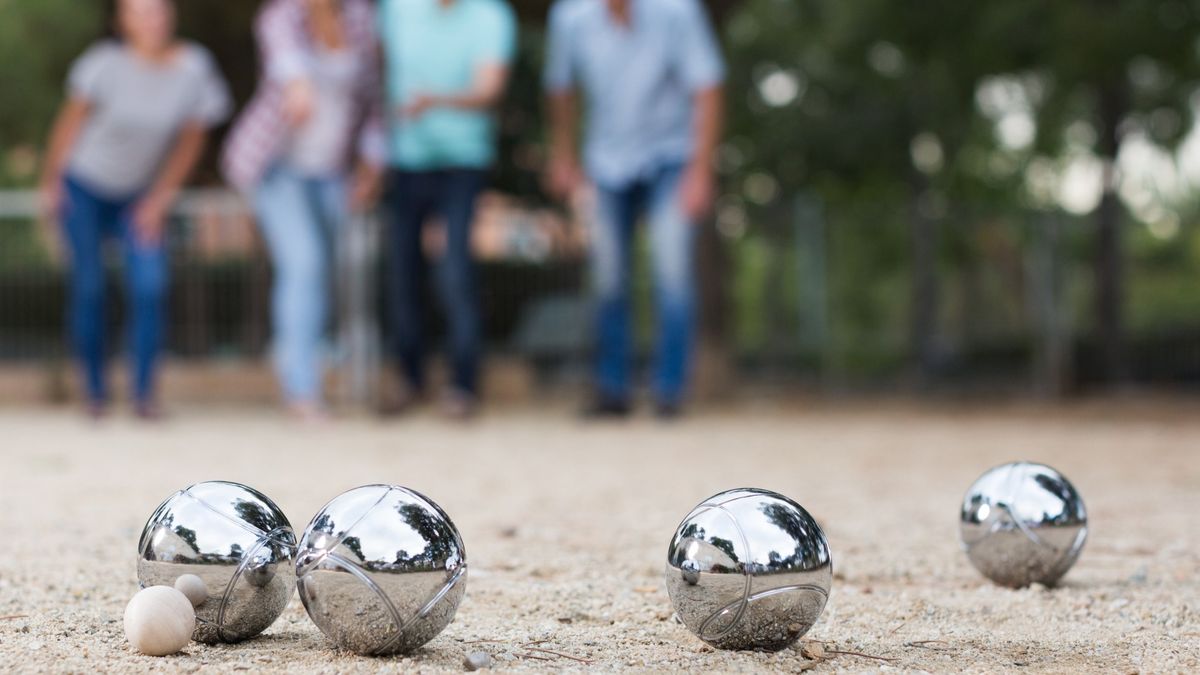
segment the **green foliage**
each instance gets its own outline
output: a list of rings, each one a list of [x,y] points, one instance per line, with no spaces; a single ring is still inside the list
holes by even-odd
[[[72,60],[100,31],[100,3],[71,0],[0,0],[0,92],[0,174],[0,186],[16,183],[30,184],[37,170],[37,148],[46,134],[61,101],[64,81]]]
[[[847,373],[887,371],[903,360],[911,335],[915,292],[914,231],[923,223],[937,238],[930,266],[941,280],[939,338],[966,353],[974,343],[1011,339],[1028,349],[1034,328],[1028,307],[1027,268],[1038,225],[1051,216],[1068,224],[1062,245],[1072,315],[1077,331],[1089,323],[1094,233],[1089,223],[1064,213],[1052,190],[1038,188],[1040,180],[1080,154],[1112,159],[1134,137],[1173,151],[1194,125],[1191,101],[1200,88],[1200,5],[1182,0],[1011,0],[989,3],[936,0],[914,3],[858,0],[709,0],[729,57],[729,124],[720,162],[724,187],[718,223],[730,244],[733,278],[726,284],[734,302],[732,334],[743,351],[799,350],[805,272],[795,256],[797,231],[793,204],[800,198],[821,204],[826,227],[827,362]],[[29,184],[36,172],[37,152],[58,104],[69,62],[102,30],[101,3],[72,0],[0,0],[0,185]],[[1200,271],[1200,203],[1193,197],[1170,205],[1172,223],[1137,222],[1140,213],[1124,214],[1128,248],[1128,306],[1133,330],[1151,332],[1178,324],[1197,308],[1190,289]],[[523,24],[512,86],[500,113],[501,149],[496,185],[530,202],[546,202],[539,185],[545,135],[539,78],[543,44],[542,25],[551,0],[521,0],[513,4]],[[249,97],[258,73],[250,27],[258,1],[179,0],[182,33],[212,48],[241,102]],[[1015,106],[1031,128],[1007,137],[1000,127]],[[201,180],[217,180],[210,156]]]
[[[1192,126],[1191,98],[1197,93],[1200,68],[1194,37],[1200,30],[1196,6],[1173,0],[1100,0],[890,3],[882,0],[746,0],[722,27],[730,58],[730,132],[722,165],[733,194],[725,201],[751,224],[738,235],[759,242],[739,244],[738,302],[754,302],[739,313],[742,345],[758,345],[763,339],[762,300],[750,301],[751,289],[778,275],[758,270],[792,239],[789,218],[771,214],[799,192],[824,203],[829,229],[830,351],[836,366],[849,372],[883,366],[905,349],[914,300],[916,222],[932,222],[939,297],[920,299],[941,305],[935,339],[969,353],[971,342],[997,339],[1028,341],[1035,329],[1028,305],[1027,270],[1032,232],[1047,212],[1059,212],[1057,197],[1035,189],[1047,166],[1060,168],[1078,153],[1114,158],[1125,140],[1137,136],[1172,151]],[[1195,230],[1187,227],[1168,241],[1153,240],[1140,222],[1126,220],[1131,249],[1129,301],[1132,328],[1141,332],[1172,324],[1169,313],[1187,307],[1184,281],[1200,276],[1200,265],[1183,253],[1195,248]],[[1092,229],[1080,222],[1064,243],[1065,264],[1077,332],[1089,325],[1092,279]],[[1001,129],[1000,113],[1025,115],[1029,130],[1006,138]],[[750,188],[765,177],[779,188],[757,195]],[[760,297],[778,295],[784,288],[766,286]],[[1027,173],[1039,161],[1043,172]]]

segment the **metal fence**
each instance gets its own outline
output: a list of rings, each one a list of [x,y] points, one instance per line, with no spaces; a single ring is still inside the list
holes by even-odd
[[[911,212],[871,202],[829,210],[812,197],[802,196],[782,207],[750,213],[757,232],[734,243],[735,346],[743,374],[809,378],[825,389],[928,387],[945,391],[997,390],[1058,396],[1109,384],[1093,324],[1096,278],[1094,263],[1095,230],[1092,219],[1059,212],[990,209],[961,204],[939,206],[918,231]],[[1200,260],[1192,252],[1200,241],[1200,226],[1185,226],[1166,237],[1128,218],[1123,225],[1125,331],[1119,384],[1184,385],[1200,382],[1200,294],[1193,290],[1200,281]]]
[[[732,220],[724,208],[705,245],[716,251],[699,270],[709,289],[702,311],[715,316],[717,352],[743,380],[801,383],[828,390],[924,386],[1064,394],[1093,383],[1098,357],[1091,330],[1092,232],[1089,221],[1060,214],[948,208],[930,218],[928,232],[915,237],[910,214],[872,203],[832,210],[804,196],[767,208],[744,207]],[[226,191],[187,193],[172,218],[169,241],[172,260],[168,351],[173,358],[198,362],[263,358],[269,349],[270,267],[244,203]],[[548,230],[544,212],[511,206],[491,209],[502,223],[480,268],[486,333],[491,354],[506,353],[546,374],[577,367],[589,346],[583,237]],[[1185,254],[1197,233],[1186,228],[1172,241],[1152,241],[1131,224],[1127,228],[1128,379],[1139,382],[1200,382],[1200,295],[1191,291],[1200,272],[1200,262]],[[38,235],[31,193],[0,193],[0,362],[63,362],[67,353],[63,324],[67,280],[65,264],[43,245],[55,237]],[[337,244],[337,308],[334,353],[350,395],[361,399],[384,361],[389,330],[381,290],[386,243],[377,217],[343,228]],[[643,358],[652,353],[653,317],[644,265],[633,282],[641,297],[636,322]],[[109,328],[118,335],[122,313],[120,293],[114,293]]]
[[[167,245],[172,264],[168,303],[168,356],[194,362],[261,359],[269,353],[271,267],[246,205],[238,196],[224,190],[198,190],[182,195],[169,221]],[[563,340],[544,335],[544,327],[577,314],[583,291],[583,266],[576,250],[556,251],[554,245],[538,243],[543,233],[528,211],[512,207],[498,217],[502,242],[492,242],[490,256],[480,267],[485,336],[492,352],[514,352],[551,368],[579,358],[583,347],[577,339]],[[59,364],[67,358],[69,346],[63,330],[70,270],[57,232],[46,228],[36,219],[36,197],[28,192],[0,192],[0,364],[23,362]],[[378,214],[350,221],[338,231],[334,247],[335,316],[331,322],[331,352],[348,397],[361,402],[368,397],[383,363],[390,332],[381,291],[386,265],[384,230]],[[111,292],[107,318],[110,336],[120,338],[125,300],[120,292]],[[109,286],[115,291],[121,287],[119,252],[110,249]],[[430,325],[438,332],[444,330],[435,301],[431,303]],[[121,339],[109,340],[116,350]]]

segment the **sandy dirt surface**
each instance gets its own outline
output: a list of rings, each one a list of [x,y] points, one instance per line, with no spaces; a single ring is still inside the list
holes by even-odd
[[[278,671],[299,672],[462,671],[466,653],[485,650],[500,670],[758,671],[1197,672],[1200,664],[1200,403],[1166,405],[1117,403],[1047,412],[1032,407],[940,409],[894,405],[761,406],[706,414],[672,426],[641,419],[615,426],[582,426],[555,405],[494,412],[462,429],[425,415],[394,424],[351,419],[323,429],[294,429],[265,410],[187,412],[156,429],[118,419],[93,426],[64,411],[0,409],[0,671]],[[372,659],[336,652],[308,619],[295,596],[282,617],[260,638],[232,646],[192,645],[181,655],[160,659],[136,655],[122,636],[121,612],[136,588],[134,558],[139,530],[158,502],[180,487],[209,478],[252,484],[276,500],[299,530],[329,498],[359,484],[389,482],[415,487],[440,503],[459,525],[471,567],[466,597],[452,626],[408,658]],[[832,547],[836,575],[829,605],[803,644],[776,654],[714,652],[675,621],[661,578],[667,543],[677,523],[697,502],[718,491],[743,485],[775,489],[803,503],[824,526]],[[957,545],[957,510],[964,489],[989,466],[1020,458],[1044,461],[1062,470],[1084,495],[1092,520],[1091,538],[1078,564],[1058,589],[1003,590],[992,586],[972,570]]]

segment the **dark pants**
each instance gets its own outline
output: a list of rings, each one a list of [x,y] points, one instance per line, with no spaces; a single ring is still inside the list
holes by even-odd
[[[424,368],[426,329],[425,284],[428,266],[422,247],[422,227],[433,215],[442,218],[446,228],[446,245],[444,257],[437,266],[437,287],[449,329],[449,348],[455,389],[472,396],[478,393],[481,328],[476,276],[470,248],[470,229],[474,218],[477,199],[485,184],[487,173],[481,170],[452,169],[435,171],[390,171],[388,183],[388,205],[392,221],[391,241],[393,256],[390,285],[395,351],[408,383],[418,391],[426,384]]]
[[[75,348],[82,362],[88,398],[95,403],[103,403],[108,397],[104,373],[106,346],[104,244],[109,240],[119,240],[123,249],[131,318],[129,334],[133,355],[133,393],[138,402],[147,403],[153,398],[154,376],[162,341],[163,308],[168,282],[168,267],[165,249],[161,244],[148,246],[138,241],[132,222],[132,212],[137,196],[116,200],[102,197],[77,181],[67,178],[63,222],[71,257],[71,295],[69,313],[70,331]]]

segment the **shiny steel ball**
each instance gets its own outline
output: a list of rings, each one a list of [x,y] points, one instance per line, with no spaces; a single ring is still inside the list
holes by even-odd
[[[462,537],[446,513],[432,501],[411,489],[386,485],[371,485],[350,490],[331,501],[313,519],[302,536],[296,561],[299,594],[312,621],[340,648],[364,655],[388,655],[413,651],[440,633],[453,619],[466,589],[467,566]]]
[[[236,642],[256,636],[273,623],[284,610],[295,587],[293,560],[297,539],[283,512],[266,496],[247,486],[226,482],[198,483],[169,497],[150,517],[140,538],[137,570],[140,587],[176,586],[181,577],[191,577],[182,582],[194,589],[203,589],[207,596],[191,598],[196,605],[196,623],[193,639],[204,643]]]
[[[719,649],[778,651],[791,645],[814,625],[828,600],[832,579],[832,561],[826,537],[811,515],[797,503],[777,493],[755,489],[738,489],[719,494],[698,505],[681,523],[670,543],[664,576],[671,602],[682,623],[702,640]]]
[[[971,563],[985,576],[1000,586],[1020,588],[1036,583],[1050,586],[1056,583],[1076,561],[1087,539],[1087,514],[1082,498],[1071,483],[1057,471],[1045,465],[1027,462],[1016,462],[993,468],[981,476],[968,490],[962,502],[960,533],[963,547]]]

